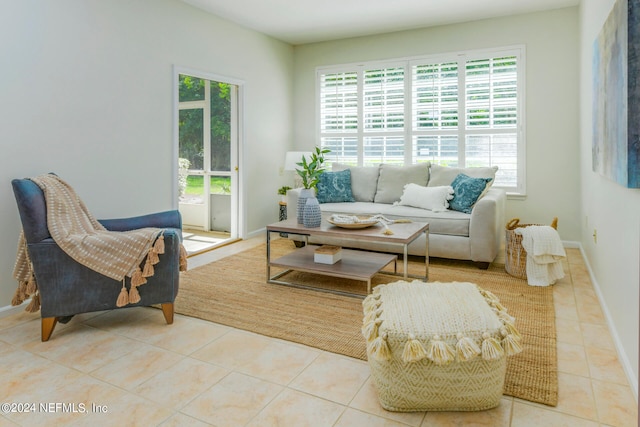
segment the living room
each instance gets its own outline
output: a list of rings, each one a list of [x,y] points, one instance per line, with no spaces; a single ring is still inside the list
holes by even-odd
[[[633,390],[637,397],[638,369],[640,261],[640,193],[611,181],[592,171],[592,46],[615,1],[582,0],[575,6],[390,33],[296,45],[289,44],[221,18],[177,0],[99,2],[72,0],[53,2],[16,0],[2,3],[0,16],[3,66],[1,118],[5,132],[0,170],[5,184],[1,189],[0,223],[6,239],[0,247],[0,308],[7,313],[16,284],[12,274],[20,223],[9,183],[13,178],[33,176],[52,171],[71,183],[97,218],[125,217],[177,207],[173,98],[175,65],[243,81],[243,134],[239,168],[243,191],[239,234],[244,239],[263,235],[265,225],[278,220],[276,189],[290,181],[279,169],[288,150],[310,150],[316,142],[315,69],[321,66],[519,45],[526,45],[526,195],[508,198],[506,218],[519,217],[525,222],[547,223],[557,215],[560,235],[567,246],[580,249],[585,258],[620,359]]]

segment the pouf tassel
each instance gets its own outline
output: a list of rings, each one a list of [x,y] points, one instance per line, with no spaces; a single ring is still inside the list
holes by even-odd
[[[508,334],[502,341],[502,346],[504,347],[504,351],[507,356],[511,356],[519,353],[523,350],[518,339],[512,334]]]
[[[379,298],[372,298],[371,295],[364,300],[363,301],[363,309],[365,313],[369,311],[370,310],[378,308],[381,304],[382,303]]]
[[[515,321],[515,318],[514,317],[509,315],[506,311],[498,311],[497,316],[498,314],[499,319],[503,321],[503,323],[505,322],[512,323],[512,325]]]
[[[367,323],[376,319],[379,318],[383,311],[383,309],[379,308],[376,310],[370,310],[365,316],[363,323]]]
[[[376,286],[375,286],[372,291],[372,297],[376,298],[380,298],[381,296],[380,291],[386,287],[386,284],[381,284]]]
[[[468,337],[464,337],[461,333],[457,333],[457,337],[456,352],[459,360],[463,361],[467,361],[472,359],[481,353],[481,350],[474,340]]]
[[[129,296],[126,288],[124,278],[123,281],[122,288],[117,299],[116,304],[117,307],[122,307],[128,304],[129,302]]]
[[[490,305],[494,307],[500,312],[506,312],[506,308],[497,300],[495,301],[490,302]]]
[[[376,359],[380,361],[389,360],[391,356],[391,352],[387,342],[387,335],[383,333],[383,336],[379,336],[373,340],[369,346],[369,353]]]
[[[483,334],[482,353],[482,358],[485,360],[498,360],[504,355],[504,351],[498,340],[492,337],[486,332]]]
[[[509,322],[503,320],[503,324],[508,334],[514,335],[517,339],[521,339],[522,338],[520,333],[519,332],[515,327],[513,323]]]
[[[427,353],[427,357],[437,365],[442,365],[447,364],[455,360],[456,353],[452,347],[444,341],[436,334],[431,341]]]
[[[404,362],[416,362],[424,358],[428,355],[421,342],[415,338],[414,334],[409,334],[407,343],[406,343],[402,354],[402,358]]]
[[[373,340],[378,336],[378,332],[379,326],[382,322],[381,318],[376,320],[372,321],[363,326],[361,331],[367,342],[371,342]]]
[[[498,297],[494,294],[491,292],[486,290],[479,287],[478,288],[478,289],[481,294],[485,299],[488,302],[494,302],[499,301]]]

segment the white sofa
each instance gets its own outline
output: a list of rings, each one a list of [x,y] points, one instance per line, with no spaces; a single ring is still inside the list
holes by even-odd
[[[320,204],[323,214],[375,215],[380,214],[390,219],[407,219],[429,223],[429,256],[474,261],[482,268],[487,268],[499,253],[505,224],[505,207],[506,193],[500,189],[489,187],[471,208],[470,213],[449,209],[432,210],[411,206],[403,203],[407,198],[404,193],[406,184],[413,183],[422,187],[440,187],[450,185],[460,173],[477,178],[494,177],[497,168],[447,168],[427,163],[405,167],[400,167],[384,164],[374,167],[355,167],[334,163],[333,171],[349,170],[353,202],[329,202]],[[311,243],[331,244],[362,249],[390,252],[400,252],[402,248],[396,245],[338,240],[327,238],[315,238]],[[292,189],[287,194],[288,217],[295,217],[298,199],[301,189]],[[409,254],[425,256],[425,237],[421,237],[408,246]],[[319,188],[318,199],[323,188]]]

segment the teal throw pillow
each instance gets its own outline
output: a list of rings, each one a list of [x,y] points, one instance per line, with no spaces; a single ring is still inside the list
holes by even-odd
[[[449,208],[453,210],[460,211],[466,213],[471,213],[473,205],[475,204],[484,191],[487,185],[493,178],[473,178],[461,173],[457,175],[451,184],[454,191],[454,198],[449,203]]]
[[[319,181],[317,184],[317,198],[320,203],[354,202],[355,200],[352,194],[351,183],[351,171],[347,169],[339,172],[323,172],[320,176]]]

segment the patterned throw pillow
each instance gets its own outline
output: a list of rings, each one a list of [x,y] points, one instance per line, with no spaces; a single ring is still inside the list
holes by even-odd
[[[457,175],[451,184],[454,191],[454,198],[449,203],[450,209],[467,213],[471,213],[473,206],[484,191],[487,185],[493,178],[473,178],[461,173]]]
[[[354,202],[355,200],[352,194],[351,183],[351,173],[349,169],[337,172],[323,172],[320,176],[317,186],[317,198],[320,203]]]

